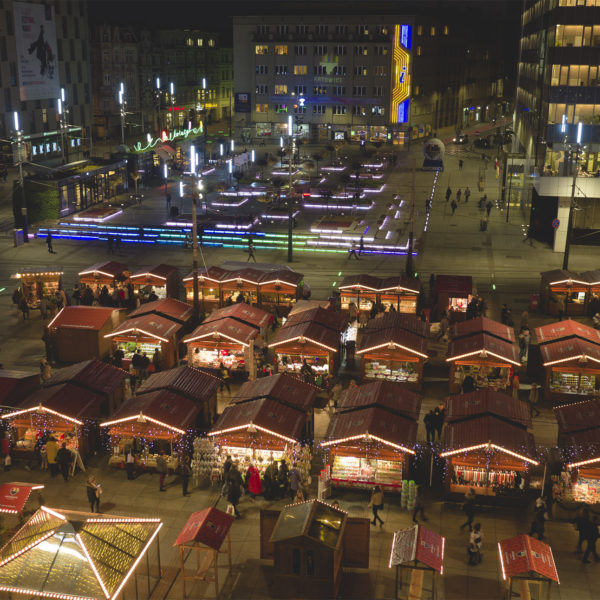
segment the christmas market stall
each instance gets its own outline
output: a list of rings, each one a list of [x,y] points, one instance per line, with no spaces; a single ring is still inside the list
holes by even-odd
[[[528,500],[525,490],[535,487],[541,487],[541,481],[530,481],[530,465],[537,465],[533,436],[522,426],[496,417],[487,415],[450,423],[445,428],[445,446],[447,450],[439,454],[446,459],[446,471],[445,475],[446,493],[453,497],[462,497],[472,487],[479,496],[504,496]]]
[[[277,313],[281,316],[286,316],[293,307],[296,302],[298,294],[298,286],[302,282],[304,275],[296,272],[288,268],[284,268],[265,272],[259,281],[259,305],[266,310],[271,311],[277,308]]]
[[[126,450],[130,447],[133,451],[136,469],[149,470],[156,468],[156,460],[161,451],[165,452],[168,469],[174,472],[177,468],[179,455],[191,453],[194,434],[201,425],[201,413],[202,407],[199,403],[167,389],[160,389],[130,397],[108,420],[101,423],[100,427],[107,429],[111,442],[111,454],[108,465],[125,468]]]
[[[472,297],[473,291],[472,276],[437,275],[435,279],[434,291],[436,299],[434,309],[435,318],[439,321],[446,312],[451,322],[458,321],[464,321],[466,318],[466,311],[467,305]]]
[[[540,300],[540,308],[544,313],[555,316],[559,314],[577,316],[585,314],[590,286],[590,282],[578,274],[567,270],[557,269],[541,273]]]
[[[0,369],[0,406],[7,407],[13,407],[18,405],[27,395],[40,388],[40,372],[29,372]]]
[[[370,311],[373,305],[378,303],[378,289],[381,282],[381,278],[366,274],[346,275],[338,287],[340,293],[341,309],[344,314],[348,314],[351,305],[353,302],[358,311]]]
[[[587,315],[593,316],[600,311],[600,269],[599,269],[582,272],[580,278],[588,283],[589,287],[587,303]]]
[[[47,354],[50,359],[63,363],[77,362],[95,358],[103,358],[111,354],[112,343],[106,336],[120,324],[125,317],[124,311],[107,307],[91,306],[67,306],[62,309],[47,326],[46,333],[46,343],[49,350]]]
[[[34,309],[39,308],[42,297],[50,298],[54,298],[55,294],[62,288],[62,279],[63,271],[53,267],[37,267],[24,268],[11,277],[20,280],[20,290],[22,295],[27,301],[29,307]]]
[[[258,305],[259,301],[259,284],[264,275],[264,271],[248,267],[227,272],[223,277],[221,281],[222,305],[225,306],[231,303],[242,302],[251,305]]]
[[[171,368],[178,364],[178,347],[179,337],[183,326],[179,323],[154,314],[147,314],[141,316],[129,318],[111,332],[103,337],[113,340],[113,350],[120,349],[124,354],[123,365],[125,369],[129,368],[133,356],[138,350],[150,360],[150,371],[153,367],[153,355],[158,351],[159,361],[163,368]]]
[[[205,312],[209,312],[215,308],[219,308],[222,304],[221,283],[224,277],[230,272],[219,267],[212,266],[198,271],[198,283],[200,304]],[[191,273],[183,278],[183,282],[185,290],[185,298],[188,303],[193,302],[193,273]]]
[[[192,307],[188,304],[174,298],[164,298],[152,302],[148,302],[142,305],[129,315],[129,319],[136,317],[153,314],[180,324],[185,325],[191,321],[193,311]]]
[[[536,336],[538,340],[543,366],[545,370],[544,387],[544,396],[554,402],[575,402],[600,395],[600,332],[592,328],[571,320],[567,320],[536,328]]]
[[[106,286],[110,293],[113,289],[122,287],[129,279],[130,272],[125,264],[115,261],[104,261],[95,264],[84,270],[79,273],[79,280],[81,285],[88,285],[94,289],[98,286],[101,287]]]
[[[235,320],[242,324],[250,326],[254,328],[265,338],[267,334],[267,330],[272,318],[271,314],[260,308],[241,302],[215,310],[205,318],[204,323],[214,322],[223,319],[230,318]]]
[[[103,600],[127,597],[133,599],[150,598],[159,582],[161,575],[160,551],[158,534],[163,524],[159,518],[108,516],[93,513],[70,511],[42,506],[27,520],[0,551],[0,593],[5,599],[19,596],[79,600]]]
[[[463,383],[466,377],[472,378],[474,385],[478,388],[488,387],[497,390],[507,389],[510,381],[509,377],[511,368],[520,366],[518,350],[515,344],[514,330],[508,327],[484,317],[479,318],[457,323],[451,328],[451,341],[448,348],[446,361],[451,363],[449,382],[450,394],[459,393],[464,388]]]
[[[152,267],[133,273],[130,277],[130,282],[134,288],[134,292],[140,297],[141,302],[145,302],[152,294],[156,295],[159,299],[179,297],[179,272],[177,267],[161,263]]]
[[[431,590],[432,598],[436,598],[436,578],[437,574],[443,575],[443,570],[445,538],[436,532],[422,525],[418,524],[411,527],[394,532],[389,565],[396,568],[395,591],[395,598],[398,599],[398,589],[402,589],[404,571],[408,571],[410,575],[409,586],[409,598],[422,598],[425,573],[431,573]]]
[[[550,598],[552,582],[560,583],[551,547],[547,543],[524,534],[512,538],[503,540],[498,543],[498,553],[503,579],[506,583],[506,600],[510,600],[514,597],[513,582],[518,582],[520,599],[528,599],[534,597],[531,592],[530,586],[535,585],[538,589],[536,597],[541,599],[544,585],[546,588],[546,597]]]

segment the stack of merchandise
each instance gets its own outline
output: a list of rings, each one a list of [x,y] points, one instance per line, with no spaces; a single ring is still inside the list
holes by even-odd
[[[220,469],[220,463],[213,443],[209,439],[196,437],[193,443],[194,450],[191,465],[195,486],[199,486],[201,481],[206,482],[210,481],[211,475],[213,469]]]

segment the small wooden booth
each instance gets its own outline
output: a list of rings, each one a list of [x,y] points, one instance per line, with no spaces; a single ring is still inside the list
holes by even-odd
[[[33,309],[38,308],[41,300],[44,296],[48,298],[55,296],[56,292],[62,288],[62,281],[63,271],[55,267],[31,267],[22,269],[12,277],[20,280],[20,291],[27,301],[29,307]]]
[[[445,488],[447,494],[462,497],[470,488],[474,488],[477,494],[483,496],[508,496],[527,499],[524,491],[530,487],[529,465],[537,465],[533,436],[522,426],[493,416],[485,415],[447,424],[445,431],[445,447],[449,449],[441,453],[441,457],[447,459]]]
[[[373,304],[378,304],[378,290],[382,279],[371,275],[363,274],[345,276],[338,288],[340,293],[341,309],[344,314],[348,314],[351,303],[354,303],[358,311],[370,311]]]
[[[22,399],[31,393],[40,388],[40,376],[39,371],[35,372],[28,372],[0,369],[0,406],[8,406],[13,407],[18,405]]]
[[[536,332],[545,373],[544,386],[545,397],[550,399],[554,402],[575,402],[594,397],[600,396],[600,332],[583,324],[570,320],[566,320],[536,328]]]
[[[232,566],[230,529],[234,521],[234,517],[216,508],[212,507],[191,514],[186,524],[177,537],[173,547],[179,547],[180,573],[182,585],[182,599],[187,598],[186,581],[204,581],[214,583],[215,589],[215,597],[219,596],[219,570],[218,559],[220,554],[228,555],[229,571]],[[196,553],[196,570],[192,573],[186,573],[185,566],[186,560],[191,553]],[[226,542],[226,548],[222,550],[223,543]]]
[[[245,303],[237,303],[214,311],[205,318],[204,323],[208,323],[228,318],[233,319],[241,324],[248,325],[254,328],[264,337],[266,337],[268,327],[271,321],[271,314],[260,308],[251,306]]]
[[[518,350],[514,342],[515,338],[512,328],[483,317],[457,323],[451,330],[451,341],[449,345],[446,361],[451,363],[449,382],[450,393],[460,393],[464,378],[468,375],[474,379],[477,388],[488,387],[497,390],[502,390],[508,388],[510,382],[509,375],[511,367],[516,367],[520,366]]]
[[[106,286],[109,290],[120,287],[124,284],[128,282],[130,273],[126,264],[115,261],[101,261],[78,273],[79,279],[81,285],[88,285],[92,288]]]
[[[156,315],[184,325],[188,324],[192,317],[193,310],[190,305],[174,298],[165,298],[151,302],[147,302],[131,313],[128,318],[140,317],[146,315]]]
[[[221,281],[221,286],[222,306],[232,303],[241,302],[251,305],[257,306],[259,303],[259,284],[264,274],[264,272],[254,268],[245,268],[227,272],[223,277]]]
[[[54,350],[56,360],[63,363],[75,362],[97,358],[104,358],[111,353],[112,345],[107,335],[123,322],[125,315],[124,311],[107,307],[91,306],[69,306],[62,309],[47,326],[48,342]]]
[[[118,516],[66,510],[42,506],[23,524],[12,538],[0,551],[0,594],[4,598],[14,598],[18,596],[78,600],[129,598],[151,598],[161,578],[160,548],[158,538],[162,523],[158,518]]]
[[[124,352],[123,366],[126,370],[131,363],[131,359],[138,349],[150,360],[150,372],[153,368],[152,360],[156,350],[158,350],[160,361],[164,368],[172,368],[178,364],[178,344],[183,325],[177,322],[154,314],[148,314],[128,319],[104,337],[112,340],[114,350],[118,348]]]
[[[199,300],[204,311],[207,312],[220,307],[222,303],[221,285],[222,279],[230,272],[225,269],[212,266],[205,269],[199,269],[198,276]],[[189,303],[193,302],[193,272],[183,278],[186,301]]]
[[[431,574],[431,598],[436,598],[436,575],[443,575],[443,570],[445,538],[436,532],[420,524],[394,532],[389,564],[390,568],[395,567],[396,572],[395,585],[395,599],[398,600],[398,589],[402,589],[404,571],[408,571],[410,575],[408,598],[417,600],[423,598],[423,587],[426,572]]]
[[[550,598],[552,582],[560,583],[551,547],[546,543],[524,534],[512,538],[503,540],[498,543],[498,553],[503,579],[506,583],[506,600],[510,600],[514,597],[513,582],[518,582],[519,595],[522,600],[530,600],[532,596],[530,586],[534,585],[538,587],[537,598],[541,599],[544,585],[547,589],[545,597]]]
[[[436,295],[435,308],[435,318],[439,321],[446,312],[451,322],[466,320],[466,309],[469,302],[472,298],[473,290],[472,276],[441,275],[437,275],[435,279],[434,291]]]
[[[157,458],[161,450],[165,452],[169,470],[176,471],[178,464],[179,456],[190,452],[194,433],[200,425],[201,405],[181,395],[166,389],[161,389],[130,397],[112,416],[111,419],[100,423],[100,427],[106,428],[110,437],[112,450],[108,465],[124,468],[126,456],[125,451],[128,447],[134,448],[135,469],[155,469]]]
[[[268,271],[264,273],[259,282],[259,305],[266,310],[273,311],[276,307],[277,313],[281,316],[286,316],[293,307],[296,302],[298,295],[298,286],[302,282],[304,275],[296,272],[288,268],[282,268],[272,271]]]
[[[141,301],[144,303],[153,292],[159,299],[170,298],[178,299],[179,295],[179,272],[177,267],[161,263],[152,267],[135,272],[130,276],[129,280],[133,287],[135,293],[139,296]]]
[[[555,316],[559,314],[561,308],[564,315],[580,316],[585,314],[590,285],[588,281],[577,273],[560,269],[541,272],[540,299],[540,308],[544,313]]]

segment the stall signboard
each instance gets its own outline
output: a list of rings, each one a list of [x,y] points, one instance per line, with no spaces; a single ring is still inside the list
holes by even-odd
[[[4,483],[0,485],[0,513],[18,514],[22,511],[32,491],[45,488],[43,484],[36,484],[13,482],[8,483]]]
[[[533,538],[527,535],[523,534],[512,538],[504,540],[498,543],[498,549],[502,570],[503,579],[533,572],[553,581],[560,583],[551,547],[542,541]]]
[[[234,521],[234,517],[218,509],[212,507],[191,514],[186,524],[179,534],[174,544],[176,546],[193,543],[201,543],[215,550],[219,550],[229,531]]]

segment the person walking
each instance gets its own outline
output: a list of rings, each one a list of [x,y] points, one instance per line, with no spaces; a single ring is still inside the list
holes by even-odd
[[[576,548],[576,554],[580,554],[582,551],[582,545],[584,540],[585,532],[591,526],[589,511],[587,507],[584,507],[581,512],[581,514],[576,517],[573,523],[574,523],[575,528],[578,532],[578,540]]]
[[[47,233],[46,240],[47,248],[49,253],[55,253],[53,249],[53,239],[50,230],[48,230]]]
[[[519,395],[520,383],[518,374],[515,373],[512,380],[511,385],[512,393],[512,397],[515,401],[519,399]]]
[[[253,259],[256,264],[256,260],[254,252],[254,247],[252,239],[251,238],[248,242],[248,257],[247,262],[249,262],[251,258],[252,259]]]
[[[482,559],[481,551],[483,536],[480,523],[476,523],[473,527],[470,536],[468,551],[469,555],[469,559],[468,564],[474,566],[480,563]]]
[[[440,322],[440,328],[438,336],[436,341],[438,341],[438,342],[443,339],[447,332],[450,324],[448,316],[444,314]]]
[[[300,472],[297,467],[296,463],[293,463],[292,467],[289,471],[288,475],[289,483],[289,494],[292,501],[301,487],[301,476]]]
[[[539,399],[539,389],[537,384],[533,381],[529,394],[529,410],[531,418],[539,416],[541,414],[539,410],[538,411],[537,406]]]
[[[29,313],[30,311],[29,306],[27,300],[24,296],[22,296],[19,301],[19,308],[21,311],[23,315],[23,320],[28,320],[29,318]]]
[[[596,517],[592,517],[594,518],[585,524],[584,533],[583,537],[586,542],[586,549],[583,555],[582,562],[584,564],[589,564],[588,556],[593,553],[595,563],[600,561],[600,559],[596,551],[596,543],[599,536],[598,526]]]
[[[282,459],[280,463],[277,477],[279,497],[284,498],[286,496],[289,484],[288,476],[289,472],[285,459]]]
[[[535,509],[534,518],[531,524],[530,530],[528,533],[531,537],[536,536],[539,540],[543,540],[545,531],[546,512],[547,510],[546,506],[542,498],[538,498],[536,501],[536,505]]]
[[[448,202],[452,194],[452,191],[449,185],[446,191],[445,196],[446,202]]]
[[[416,491],[415,501],[412,519],[414,523],[418,523],[417,516],[420,512],[422,521],[426,521],[428,520],[424,513],[424,494],[423,485],[418,485]]]
[[[486,213],[488,217],[489,218],[492,207],[492,205],[491,201],[488,200],[485,206],[486,208]]]
[[[56,455],[56,461],[59,466],[62,475],[65,481],[68,481],[69,477],[69,468],[71,464],[72,460],[72,456],[70,450],[67,449],[65,441],[63,442],[61,447],[58,451]]]
[[[229,369],[225,366],[223,362],[220,362],[219,367],[219,374],[221,379],[220,390],[218,391],[222,392],[225,387],[230,395],[231,391],[229,383],[230,375]]]
[[[240,518],[241,516],[237,508],[242,493],[243,479],[237,467],[237,463],[233,463],[227,475],[227,499],[233,508],[235,517]]]
[[[431,207],[431,202],[430,198],[427,198],[425,202],[425,210],[427,215],[431,214],[430,213]]]
[[[99,507],[100,505],[101,486],[93,475],[90,475],[86,482],[86,491],[88,500],[90,504],[90,508],[92,513],[94,512],[94,507],[96,508],[96,512],[99,513],[100,511]]]
[[[108,250],[109,254],[114,254],[114,240],[112,235],[108,235],[107,238],[107,242]]]
[[[356,247],[357,249],[356,242],[352,240],[351,246],[349,250],[348,259],[349,261],[353,256],[358,260],[359,260],[359,256],[357,254]]]
[[[456,200],[453,199],[450,205],[451,206],[452,214],[453,216],[455,213],[455,211],[458,205],[456,201]]]
[[[456,199],[459,204],[462,195],[462,191],[460,187],[456,194]]]
[[[433,408],[424,416],[424,422],[426,430],[427,442],[428,443],[435,441],[435,418]]]
[[[171,203],[171,199],[172,201],[171,195],[172,194],[168,193],[166,195],[166,205],[167,211],[170,215]]]
[[[135,459],[132,446],[128,446],[126,450],[126,462],[127,480],[134,480]]]
[[[55,477],[58,473],[57,455],[59,448],[57,441],[53,438],[51,438],[46,442],[46,447],[47,461],[49,466],[51,477]]]
[[[373,491],[370,499],[369,506],[372,510],[373,515],[373,519],[371,522],[372,525],[377,525],[377,521],[379,521],[381,527],[384,523],[378,514],[378,510],[383,510],[384,506],[384,500],[383,493],[380,486],[376,485]]]
[[[191,462],[189,455],[184,455],[178,467],[179,473],[182,479],[182,492],[183,496],[189,496],[190,494],[188,491],[189,480],[192,473]]]
[[[164,450],[161,450],[156,460],[156,470],[159,475],[159,491],[162,492],[166,491],[164,484],[168,469],[166,460]]]
[[[364,251],[364,237],[365,236],[361,235],[359,243],[359,247],[358,256],[360,257]]]
[[[468,203],[470,197],[471,191],[470,193],[470,188],[467,186],[465,189],[464,195],[465,197],[465,203]]]
[[[459,170],[462,170],[463,166],[463,160],[461,159],[459,159]]]
[[[438,441],[441,441],[442,431],[445,420],[445,405],[441,403],[434,411],[435,418],[434,423],[438,438]]]
[[[254,464],[251,464],[248,470],[248,478],[247,485],[248,491],[253,499],[254,498],[262,494],[262,487],[260,473]]]
[[[474,518],[476,494],[474,488],[471,487],[465,494],[464,501],[462,507],[463,512],[467,515],[467,520],[460,526],[461,532],[465,526],[468,526],[470,532],[473,529],[472,524]]]

